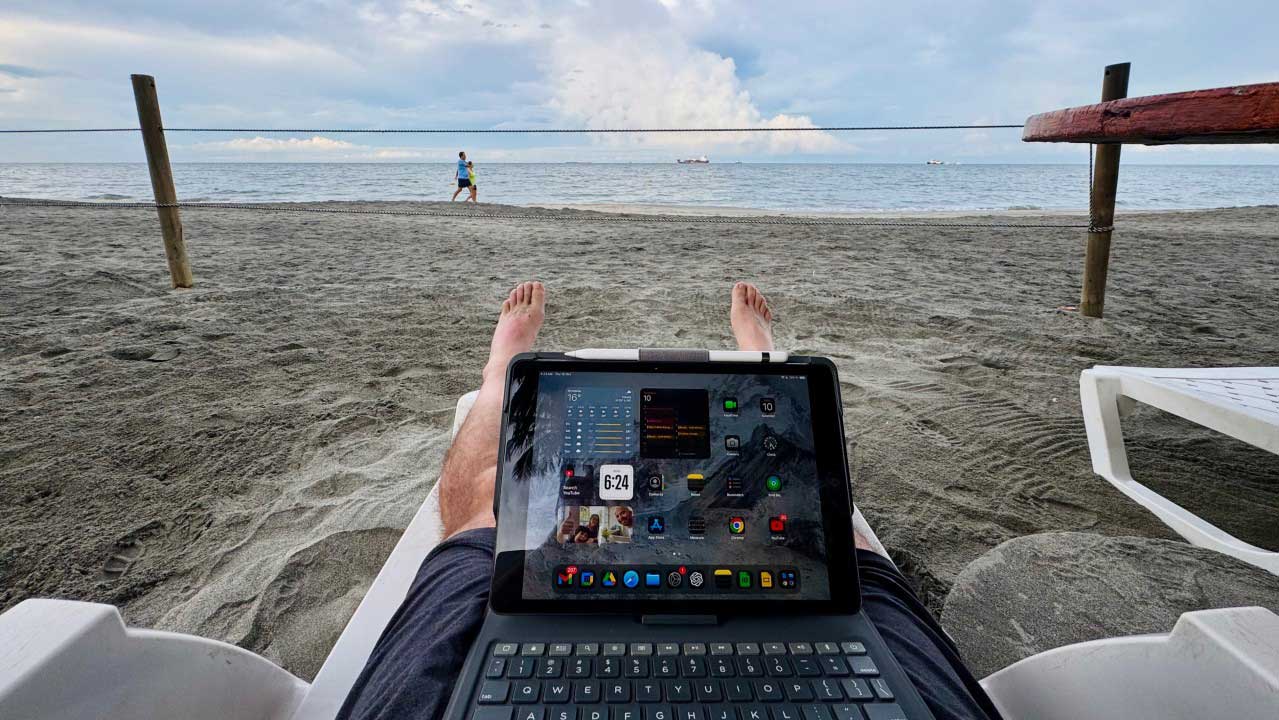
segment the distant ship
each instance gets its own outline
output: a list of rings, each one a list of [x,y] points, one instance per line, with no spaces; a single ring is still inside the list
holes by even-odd
[[[946,164],[943,161],[930,159],[925,163],[928,165],[942,165]]]
[[[709,164],[709,159],[705,154],[697,158],[681,159],[677,159],[677,163],[682,164]]]

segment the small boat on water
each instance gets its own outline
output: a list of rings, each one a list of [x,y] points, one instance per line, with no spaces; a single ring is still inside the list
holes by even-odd
[[[943,165],[946,163],[943,161],[931,159],[926,162],[927,165]]]
[[[677,164],[709,164],[709,159],[705,154],[697,158],[681,159],[677,159]]]

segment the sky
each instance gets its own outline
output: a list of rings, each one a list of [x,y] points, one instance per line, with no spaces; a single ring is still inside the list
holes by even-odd
[[[155,75],[165,125],[172,127],[443,128],[805,127],[839,125],[1020,123],[1033,113],[1098,101],[1104,65],[1131,61],[1130,96],[1279,80],[1279,3],[1178,1],[909,2],[748,2],[668,0],[484,2],[480,0],[252,1],[117,0],[109,3],[41,0],[0,5],[0,129],[137,126],[129,74]],[[174,162],[446,162],[464,148],[480,162],[661,162],[704,153],[717,162],[903,162],[1022,163],[1087,162],[1087,150],[1078,145],[1021,143],[1019,129],[936,132],[762,133],[727,135],[345,135],[329,133],[169,133],[168,144]],[[45,136],[0,135],[0,162],[139,162],[145,159],[136,133]],[[1279,163],[1279,145],[1126,147],[1125,163]]]

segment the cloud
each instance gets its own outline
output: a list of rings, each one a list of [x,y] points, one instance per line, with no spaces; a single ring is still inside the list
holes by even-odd
[[[55,75],[55,73],[37,68],[13,64],[0,64],[0,74],[5,74],[17,78],[32,78],[30,79],[49,77]]]
[[[321,152],[325,153],[356,150],[362,147],[346,141],[317,136],[307,138],[270,138],[259,136],[251,138],[238,138],[230,140],[195,144],[191,148],[199,150],[225,150],[256,153],[301,152]]]

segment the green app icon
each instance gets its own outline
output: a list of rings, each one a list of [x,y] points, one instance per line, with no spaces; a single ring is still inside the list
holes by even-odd
[[[738,587],[744,589],[750,588],[752,583],[751,578],[751,573],[744,571],[738,571]]]
[[[731,398],[723,400],[724,412],[736,412],[738,409],[738,403],[736,399]]]
[[[782,482],[779,476],[771,475],[766,479],[766,486],[769,491],[773,492],[780,491],[782,484]]]

